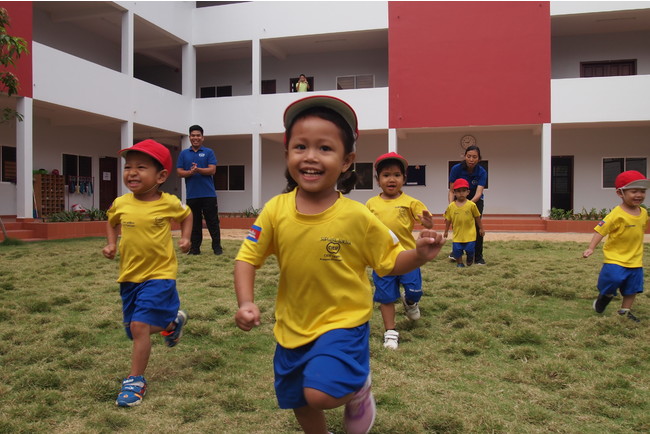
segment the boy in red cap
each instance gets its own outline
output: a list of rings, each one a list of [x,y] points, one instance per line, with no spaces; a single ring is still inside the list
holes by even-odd
[[[433,220],[425,205],[420,201],[402,192],[402,188],[406,180],[406,173],[408,166],[407,159],[394,152],[381,155],[377,158],[374,165],[376,173],[376,178],[382,190],[380,194],[369,199],[366,204],[369,210],[397,236],[401,245],[407,249],[415,248],[416,243],[412,233],[415,222],[419,222],[426,228],[430,230],[433,226]],[[412,322],[421,318],[418,303],[422,295],[422,280],[420,268],[416,268],[412,272],[400,275],[389,275],[380,277],[374,270],[372,274],[375,289],[373,300],[380,303],[380,309],[385,328],[384,339],[384,348],[398,349],[399,333],[396,329],[396,320],[395,301],[401,298],[406,315]],[[404,295],[400,290],[400,283],[404,288]]]
[[[648,222],[648,214],[645,208],[641,207],[646,195],[646,191],[650,186],[650,180],[638,171],[625,171],[618,175],[615,181],[616,194],[622,199],[622,203],[614,208],[594,229],[596,231],[588,247],[583,253],[584,258],[590,257],[599,243],[605,236],[609,235],[603,247],[604,262],[600,272],[597,287],[600,294],[593,304],[594,310],[598,313],[602,313],[619,289],[623,299],[621,307],[618,311],[619,315],[624,316],[635,322],[639,322],[638,318],[632,314],[631,309],[637,293],[643,292],[643,270],[642,266],[644,233]]]
[[[474,262],[475,252],[476,228],[478,227],[480,236],[483,237],[485,233],[483,229],[478,208],[474,202],[468,200],[469,191],[469,184],[467,180],[460,178],[453,183],[453,191],[455,200],[449,204],[444,214],[445,222],[445,227],[444,238],[447,238],[450,226],[453,227],[453,242],[452,255],[455,259],[458,267],[465,267],[462,257],[464,251],[467,257],[467,266],[471,266]]]
[[[151,350],[150,334],[165,332],[165,342],[170,348],[178,343],[188,316],[184,311],[179,310],[180,302],[176,287],[177,261],[174,250],[171,233],[171,219],[181,224],[181,237],[178,244],[182,252],[189,251],[192,225],[191,211],[174,195],[159,191],[159,186],[165,182],[172,169],[172,160],[169,150],[161,144],[149,139],[118,152],[125,159],[123,182],[131,192],[115,199],[108,212],[107,243],[102,252],[106,258],[113,259],[117,253],[118,230],[121,226],[120,259],[120,274],[118,279],[123,306],[123,318],[126,334],[133,342],[130,374],[124,380],[115,404],[122,407],[131,407],[140,404],[146,392],[147,383],[144,376]]]

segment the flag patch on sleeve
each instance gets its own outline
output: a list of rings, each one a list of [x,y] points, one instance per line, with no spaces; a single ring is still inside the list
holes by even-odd
[[[254,225],[249,229],[248,235],[246,239],[257,243],[261,234],[262,228],[258,226]]]
[[[601,220],[598,224],[598,226],[602,227],[606,223],[605,220]]]

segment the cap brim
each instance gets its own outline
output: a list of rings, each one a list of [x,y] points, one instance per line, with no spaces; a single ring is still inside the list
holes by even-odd
[[[311,96],[299,100],[288,106],[284,114],[284,126],[287,131],[297,116],[305,110],[315,107],[325,107],[330,109],[341,115],[350,126],[356,138],[358,134],[358,122],[356,114],[352,108],[346,103],[338,98],[327,96]]]
[[[620,189],[624,190],[627,189],[650,189],[650,179],[643,179],[639,180],[633,181],[622,187]]]

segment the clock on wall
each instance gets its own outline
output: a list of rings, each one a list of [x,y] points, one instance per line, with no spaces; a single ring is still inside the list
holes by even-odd
[[[470,135],[465,135],[461,137],[460,141],[460,145],[463,150],[465,150],[470,146],[475,146],[476,144],[476,139],[474,136]]]

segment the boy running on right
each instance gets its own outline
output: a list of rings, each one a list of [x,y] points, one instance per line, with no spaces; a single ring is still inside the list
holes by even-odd
[[[450,226],[453,226],[453,242],[452,255],[455,259],[458,267],[465,267],[462,257],[465,251],[467,258],[467,266],[471,266],[474,262],[475,254],[476,227],[478,227],[480,236],[483,237],[485,233],[483,229],[479,210],[474,202],[468,200],[469,191],[469,184],[467,180],[459,177],[453,184],[454,201],[450,203],[444,214],[445,222],[445,227],[444,238],[447,238]]]
[[[642,266],[644,233],[648,222],[648,214],[645,208],[641,207],[646,195],[646,191],[650,186],[650,180],[638,171],[626,171],[618,175],[615,181],[616,193],[622,199],[622,203],[614,208],[594,229],[596,231],[588,247],[583,253],[584,258],[591,256],[594,250],[602,239],[608,235],[603,248],[604,259],[597,285],[600,294],[593,304],[594,310],[598,313],[603,313],[618,289],[623,297],[621,308],[617,313],[635,322],[639,322],[638,318],[632,314],[631,309],[637,293],[643,292],[643,270]]]

